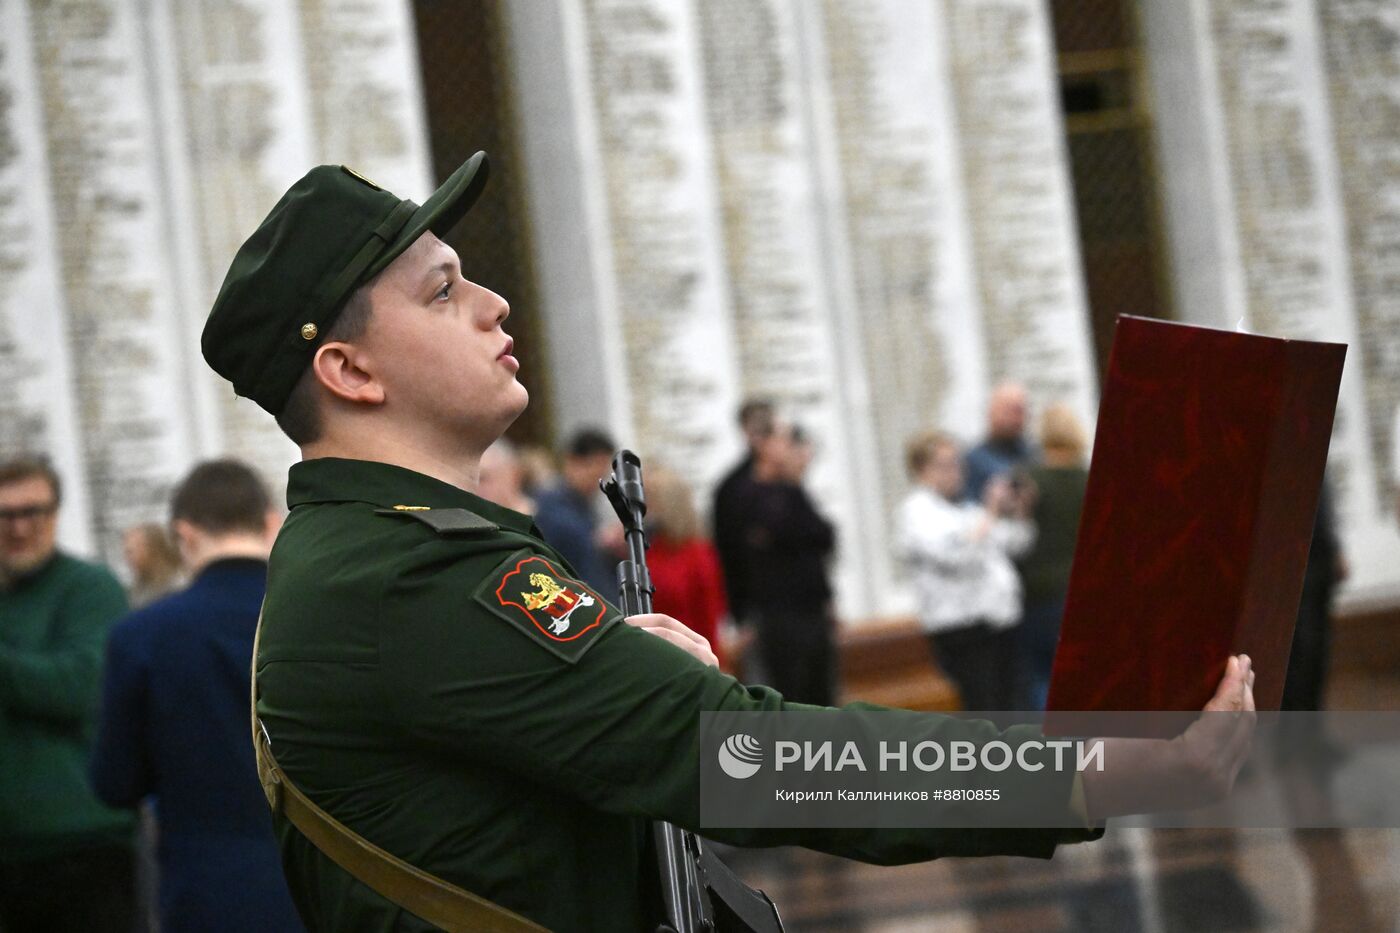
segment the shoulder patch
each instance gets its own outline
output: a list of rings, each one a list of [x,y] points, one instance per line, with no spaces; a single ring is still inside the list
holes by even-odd
[[[475,595],[476,601],[492,613],[504,619],[557,656],[570,663],[576,663],[601,634],[621,619],[621,614],[588,585],[565,574],[556,562],[529,550],[520,550],[484,578]]]
[[[447,536],[451,535],[494,531],[499,529],[498,525],[466,509],[458,508],[439,509],[411,506],[397,506],[393,508],[383,508],[374,510],[376,515],[402,516],[414,519],[427,525],[440,535]]]

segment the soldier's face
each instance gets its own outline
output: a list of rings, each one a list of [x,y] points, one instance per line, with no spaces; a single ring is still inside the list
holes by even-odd
[[[465,432],[488,443],[500,435],[528,404],[528,392],[515,378],[520,365],[513,354],[513,341],[501,328],[510,310],[504,298],[464,278],[455,252],[429,231],[395,260],[373,284],[370,295],[374,310],[364,344],[378,364],[377,378],[384,384],[386,413],[456,435]]]
[[[57,504],[53,489],[43,476],[32,476],[0,486],[0,576],[21,576],[41,566],[54,552],[56,546]]]

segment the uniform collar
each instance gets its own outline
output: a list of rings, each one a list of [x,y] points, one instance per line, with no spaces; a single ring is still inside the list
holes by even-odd
[[[385,508],[398,506],[465,509],[500,526],[526,532],[531,528],[532,521],[528,516],[500,506],[442,481],[403,467],[381,462],[327,457],[298,462],[290,468],[287,491],[288,508],[313,503],[359,501]]]

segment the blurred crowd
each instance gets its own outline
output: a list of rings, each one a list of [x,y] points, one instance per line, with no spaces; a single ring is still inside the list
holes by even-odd
[[[215,460],[197,465],[173,491],[167,514],[125,532],[123,585],[112,569],[65,554],[55,543],[63,480],[43,457],[21,457],[0,468],[0,933],[40,930],[294,930],[300,927],[282,876],[249,738],[249,672],[267,565],[282,513],[252,469],[235,460]],[[1026,389],[1008,382],[991,393],[984,437],[966,449],[951,433],[931,429],[908,439],[903,452],[909,490],[897,507],[890,543],[902,562],[932,664],[955,687],[964,709],[991,712],[1045,708],[1087,478],[1087,432],[1068,405],[1044,403],[1033,432]],[[769,401],[755,398],[737,412],[745,453],[710,490],[695,491],[669,465],[646,459],[648,565],[656,589],[654,606],[708,638],[726,669],[804,704],[838,703],[839,626],[831,570],[840,536],[807,486],[814,439]],[[618,447],[605,431],[589,427],[573,433],[556,452],[499,441],[481,458],[479,495],[534,518],[538,531],[598,593],[615,599],[624,538],[599,489]],[[1324,489],[1289,668],[1284,708],[1321,708],[1332,594],[1346,574],[1328,490]]]
[[[917,620],[939,669],[956,687],[966,710],[1038,710],[1044,707],[1087,477],[1087,434],[1072,410],[1062,403],[1045,406],[1037,438],[1029,436],[1027,391],[1006,383],[991,394],[985,438],[966,450],[949,432],[927,431],[909,439],[904,453],[910,489],[896,511],[892,541],[914,593]],[[815,446],[805,430],[765,399],[751,399],[737,413],[745,453],[710,489],[696,496],[667,465],[647,461],[649,564],[656,587],[656,610],[675,616],[710,639],[725,666],[748,682],[767,683],[792,701],[827,705],[838,701],[838,622],[831,574],[839,533],[807,486]],[[623,556],[620,529],[609,517],[597,483],[608,472],[616,444],[601,430],[585,427],[566,440],[554,471],[546,454],[497,444],[483,466],[482,495],[514,508],[533,507],[539,529],[589,583],[609,597],[616,594],[616,563]]]

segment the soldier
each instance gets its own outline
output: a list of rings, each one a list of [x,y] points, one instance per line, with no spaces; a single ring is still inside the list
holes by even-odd
[[[705,710],[781,710],[784,699],[765,688],[746,688],[718,670],[708,644],[676,620],[656,614],[626,619],[540,538],[531,519],[475,496],[477,461],[527,405],[502,298],[462,277],[457,255],[438,238],[465,215],[486,181],[486,156],[478,152],[420,207],[339,166],[316,167],[293,186],[235,256],[202,335],[209,364],[275,417],[303,454],[288,476],[289,515],[274,545],[254,671],[264,785],[274,803],[284,865],[299,910],[311,930],[528,929],[517,914],[555,930],[643,930],[656,925],[659,884],[647,846],[650,818],[698,829],[698,714]],[[740,845],[795,843],[870,861],[908,861],[952,854],[1050,855],[1059,843],[1097,837],[1086,821],[1125,811],[1141,772],[1090,774],[1044,771],[1020,777],[1056,801],[1068,830],[709,831],[706,835]],[[1227,787],[1239,766],[1249,730],[1198,727],[1176,746],[1160,743],[1134,761]],[[907,712],[909,733],[988,739],[991,726]],[[1247,662],[1231,658],[1216,706],[1252,709]]]

